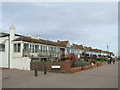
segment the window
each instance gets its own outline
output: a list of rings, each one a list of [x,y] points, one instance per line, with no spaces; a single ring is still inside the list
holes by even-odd
[[[71,53],[74,53],[74,49],[71,49]]]
[[[46,46],[43,46],[42,50],[45,51],[46,51]]]
[[[20,52],[20,48],[22,47],[20,47],[21,45],[19,42],[18,47],[18,52]]]
[[[60,48],[57,48],[57,52],[60,52]]]
[[[51,51],[53,51],[53,47],[51,47]]]
[[[17,50],[17,44],[14,44],[14,52],[18,51]]]
[[[28,44],[24,44],[24,50],[28,50],[29,49],[29,45]]]
[[[5,44],[0,44],[0,52],[3,51],[5,51]]]
[[[32,45],[32,52],[33,54],[35,50],[34,49],[34,45]]]
[[[47,46],[45,46],[46,48],[46,52],[47,50]]]
[[[19,43],[15,44],[14,45],[14,52],[20,52],[21,48],[21,44]]]
[[[58,47],[56,47],[56,52],[58,52]]]
[[[35,45],[35,52],[38,53],[39,53],[39,45]]]
[[[24,43],[24,52],[28,52],[26,53],[30,52],[29,45],[29,44]]]
[[[30,52],[32,52],[32,45],[30,43]]]
[[[41,44],[41,49],[40,50],[42,51],[43,46]]]
[[[54,47],[54,51],[56,51],[56,47]]]
[[[51,51],[51,47],[48,47],[48,50]]]
[[[70,53],[70,49],[67,49],[67,53],[69,54]]]

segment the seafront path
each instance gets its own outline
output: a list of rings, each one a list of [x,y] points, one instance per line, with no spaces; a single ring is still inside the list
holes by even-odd
[[[38,72],[38,76],[36,78],[34,75],[34,71],[17,70],[13,69],[3,69],[2,76],[2,84],[3,88],[118,88],[118,62],[114,64],[108,64],[98,67],[91,69],[78,72],[70,74],[60,73],[52,73],[48,72],[45,76],[43,73],[44,72]]]

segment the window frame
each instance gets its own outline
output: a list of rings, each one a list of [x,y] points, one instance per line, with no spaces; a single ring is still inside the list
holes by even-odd
[[[1,50],[0,48],[0,52],[5,52],[5,47],[6,49],[5,43],[1,43],[0,46]]]
[[[16,53],[20,53],[21,51],[21,43],[14,43],[13,46],[13,52]]]

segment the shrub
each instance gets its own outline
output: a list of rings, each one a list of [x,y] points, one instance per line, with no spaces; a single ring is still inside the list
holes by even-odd
[[[84,60],[83,58],[79,58],[79,61]]]
[[[72,53],[68,55],[62,54],[60,55],[60,59],[63,60],[67,60],[68,59],[74,62],[78,61],[78,56],[76,54]]]
[[[72,60],[76,62],[77,60],[78,62],[78,56],[76,54],[72,53],[70,55],[70,60]]]
[[[97,58],[98,61],[103,61],[101,62],[106,61],[107,61],[107,58],[103,57]]]
[[[96,63],[101,63],[101,61],[96,61]]]
[[[76,62],[75,61],[74,67],[86,66],[90,64],[89,63],[83,60],[81,60]]]
[[[62,54],[60,57],[61,60],[71,60],[71,67],[74,67],[75,62],[79,61],[78,60],[78,56],[76,54],[72,53],[68,55]]]
[[[92,59],[92,63],[96,63],[97,61],[98,60]]]

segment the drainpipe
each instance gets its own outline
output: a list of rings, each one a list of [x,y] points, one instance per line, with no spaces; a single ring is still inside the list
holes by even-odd
[[[8,47],[8,67],[10,70],[10,35],[8,41],[9,39],[9,43],[7,44],[9,44]]]

